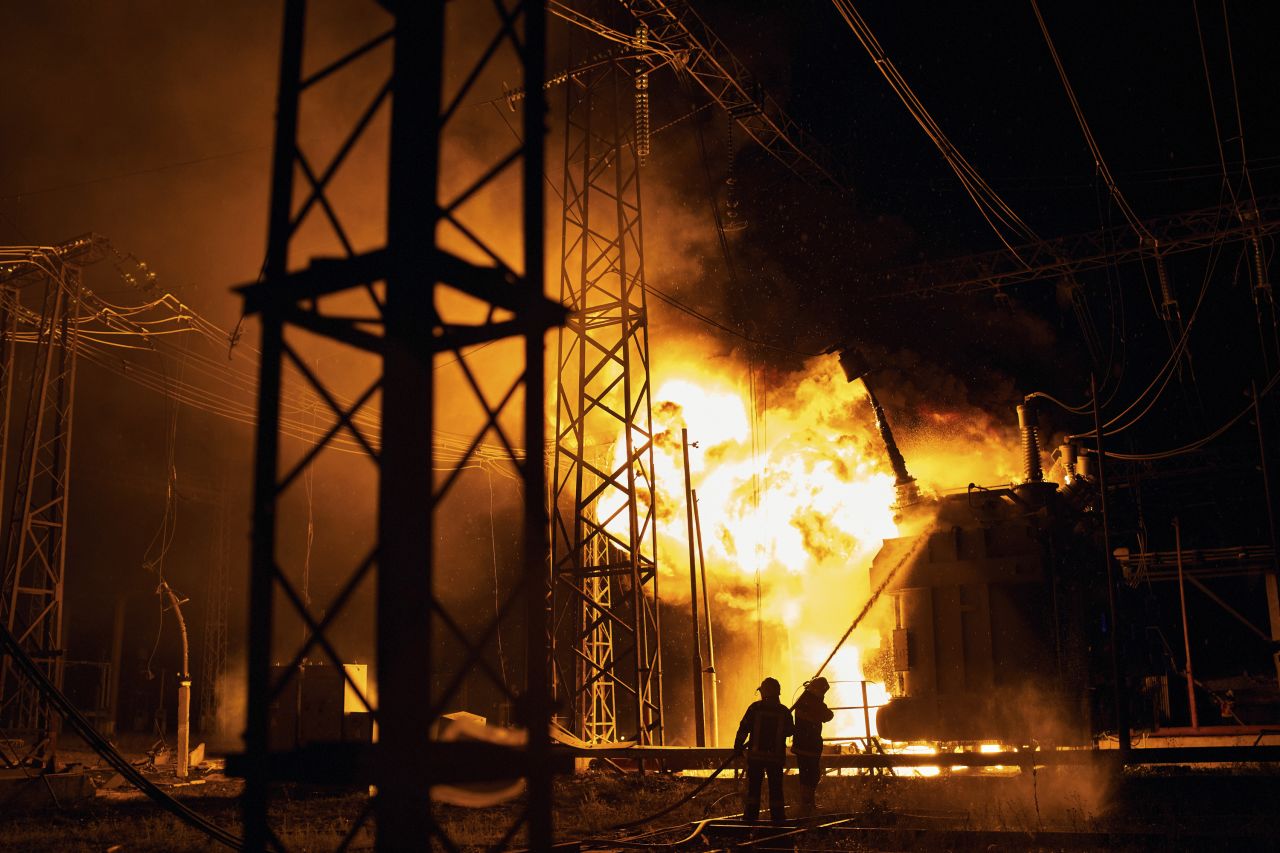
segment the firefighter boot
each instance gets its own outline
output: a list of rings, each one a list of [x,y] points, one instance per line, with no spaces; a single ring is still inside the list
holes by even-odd
[[[816,786],[811,786],[805,785],[800,787],[800,798],[799,817],[810,817],[816,813]]]

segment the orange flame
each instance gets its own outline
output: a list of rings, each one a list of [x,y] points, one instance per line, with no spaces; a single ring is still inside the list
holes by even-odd
[[[722,744],[732,737],[733,726],[763,674],[782,680],[785,700],[813,676],[869,595],[867,568],[885,539],[901,535],[894,518],[894,482],[862,383],[848,383],[834,357],[813,359],[799,380],[757,395],[752,411],[750,367],[737,358],[716,355],[694,340],[675,345],[665,343],[660,359],[655,358],[653,403],[657,533],[662,599],[669,603],[687,602],[688,543],[681,428],[688,429],[691,483],[697,495],[715,630],[768,636],[760,649],[726,649],[734,658],[728,667],[718,645]],[[826,704],[843,708],[826,728],[828,736],[859,737],[875,733],[875,707],[889,700],[883,683],[867,683],[866,704],[873,706],[864,716],[862,650],[879,647],[877,627],[864,622],[822,673],[833,685]],[[922,487],[938,489],[935,473],[954,471],[975,453],[1008,461],[1016,471],[1017,445],[995,435],[985,415],[963,431],[948,423],[951,412],[929,416],[963,446],[946,447],[946,436],[930,435],[934,449],[919,467],[909,454],[912,471],[923,470]],[[621,465],[625,450],[615,436],[615,465]],[[616,506],[598,506],[598,517],[610,517]],[[627,524],[624,512],[615,523]]]

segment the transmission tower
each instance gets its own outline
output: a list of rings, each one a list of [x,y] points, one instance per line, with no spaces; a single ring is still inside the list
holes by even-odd
[[[647,307],[642,246],[640,168],[648,143],[648,65],[625,58],[579,74],[567,81],[561,261],[561,300],[571,313],[559,339],[555,469],[553,487],[553,681],[559,703],[572,711],[572,726],[579,737],[592,742],[617,741],[620,733],[645,745],[663,742],[661,668]],[[645,28],[636,35],[636,48],[644,48]]]
[[[397,3],[368,4],[369,15],[385,17],[385,31],[330,60],[305,50],[307,0],[286,0],[267,253],[263,281],[243,288],[247,313],[260,317],[262,337],[252,525],[246,751],[234,764],[246,778],[243,799],[247,850],[282,849],[267,823],[273,781],[285,779],[375,785],[377,792],[340,847],[344,850],[373,817],[378,850],[456,849],[431,809],[431,786],[456,782],[525,778],[528,798],[497,848],[526,828],[529,849],[551,849],[549,705],[546,684],[546,566],[544,336],[563,321],[564,309],[544,296],[543,197],[545,7],[542,2]],[[277,547],[278,508],[289,485],[297,484],[339,432],[354,439],[373,465],[377,483],[375,540],[332,599],[313,608],[298,592],[298,561]],[[520,554],[521,579],[482,629],[468,633],[476,614],[443,595],[450,581],[436,553],[441,511],[485,438],[500,445],[526,496]],[[272,753],[270,739],[271,703],[294,684],[302,661],[317,653],[340,668],[342,633],[332,629],[365,581],[373,583],[376,702],[343,673],[379,727],[376,745],[318,743]],[[344,200],[331,181],[376,117],[389,109],[390,143],[379,178],[388,191],[385,242],[371,251],[355,252],[343,224]],[[497,152],[467,149],[469,169],[444,172],[441,157],[468,144],[456,120],[484,75],[516,75],[526,90],[519,141]],[[440,742],[428,734],[442,714],[457,707],[464,679],[480,672],[491,678],[529,733],[524,749],[472,741]],[[337,77],[351,91],[369,91],[368,105],[328,162],[313,163],[300,139],[299,117],[326,106],[318,86]],[[320,440],[286,465],[281,437],[283,368],[287,362],[328,407]],[[524,689],[507,684],[484,662],[502,616],[518,612],[527,631]],[[304,261],[300,227],[308,218],[331,229],[346,256]],[[466,362],[467,349],[501,340],[515,349],[511,360],[479,378]],[[455,431],[468,423],[468,410],[481,420],[465,452],[446,456],[433,439],[437,422]],[[363,392],[346,399],[337,390],[360,358],[375,376]],[[446,39],[446,12],[469,16],[464,39]],[[435,367],[465,379],[452,394],[440,394]],[[345,357],[310,360],[301,349],[318,341]],[[370,405],[381,406],[378,435],[356,417]],[[479,229],[469,202],[478,196],[492,203]],[[503,245],[514,235],[521,237],[514,262],[503,261]],[[374,61],[385,63],[390,76],[367,86]],[[279,614],[296,621],[274,631]],[[294,629],[299,620],[306,630],[301,644]],[[307,181],[295,197],[295,178]],[[367,188],[368,167],[357,178]]]
[[[15,367],[13,316],[25,311],[20,294],[29,287],[43,293],[36,334],[13,493],[9,508],[3,582],[0,586],[0,620],[54,684],[61,688],[63,669],[63,606],[71,449],[81,268],[69,257],[75,253],[54,248],[31,252],[26,264],[17,264],[3,294],[5,324],[2,367],[5,420],[4,445],[0,452],[8,457],[8,421]],[[7,655],[0,663],[0,728],[30,744],[23,763],[36,762],[52,770],[56,754],[58,719],[36,689],[15,667]]]

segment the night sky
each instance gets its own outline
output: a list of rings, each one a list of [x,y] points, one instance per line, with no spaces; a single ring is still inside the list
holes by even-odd
[[[714,239],[695,131],[703,132],[717,204],[724,203],[727,138],[724,112],[707,109],[658,135],[646,177],[650,283],[771,347],[760,351],[781,384],[806,354],[852,339],[878,359],[889,417],[909,432],[918,402],[976,406],[1010,419],[1023,394],[1041,389],[1079,403],[1095,370],[1119,411],[1143,388],[1168,356],[1169,343],[1148,296],[1155,270],[1134,265],[1092,273],[1081,281],[1107,360],[1091,366],[1074,310],[1054,281],[1022,285],[1002,305],[989,294],[937,300],[886,300],[871,274],[911,264],[996,249],[1001,245],[830,3],[811,0],[769,4],[703,0],[694,5],[773,97],[823,145],[851,192],[804,186],[738,136],[736,174],[747,229],[730,237],[737,278],[731,281]],[[280,19],[279,4],[247,0],[209,4],[130,1],[7,4],[0,70],[6,94],[0,153],[0,244],[48,244],[92,230],[151,265],[162,285],[224,329],[235,327],[241,307],[229,288],[256,278],[264,249]],[[1230,186],[1240,193],[1243,143],[1257,199],[1276,193],[1280,151],[1272,3],[1227,3],[1234,61],[1227,55],[1222,4],[1206,0],[1197,8],[1212,87],[1206,85],[1194,3],[1041,3],[1084,114],[1121,189],[1143,219],[1220,205],[1226,197],[1210,105],[1212,90]],[[1083,141],[1029,3],[965,3],[859,4],[882,46],[955,145],[1042,237],[1066,236],[1122,223]],[[155,639],[158,605],[142,561],[165,512],[166,441],[172,404],[96,367],[85,366],[80,378],[74,460],[75,502],[67,597],[71,656],[104,659],[112,598],[127,593],[132,613],[126,655],[144,660]],[[1125,442],[1130,451],[1159,450],[1205,434],[1239,410],[1250,381],[1267,381],[1240,243],[1215,254],[1194,253],[1169,262],[1184,318],[1206,283],[1205,312],[1191,339],[1197,381],[1172,390]],[[247,426],[184,410],[178,419],[179,527],[169,559],[174,585],[197,600],[217,544],[217,504],[233,507],[232,603],[243,602],[251,435]],[[348,511],[344,459],[316,479],[317,583],[360,550],[345,540],[368,526]],[[662,125],[705,101],[666,72],[654,80],[654,125]],[[89,271],[91,287],[124,292],[109,263]],[[1082,431],[1087,425],[1046,410],[1044,428],[1051,434]],[[563,63],[565,24],[553,22],[552,70]],[[663,322],[688,326],[688,318],[655,308],[655,350]],[[357,7],[323,26],[367,26]],[[692,223],[678,258],[663,238]],[[461,538],[481,542],[490,531],[478,521]],[[232,646],[242,639],[241,613],[232,616]],[[158,654],[173,668],[172,635]],[[549,146],[553,178],[559,143],[554,131]],[[470,486],[477,502],[488,499],[482,480]]]

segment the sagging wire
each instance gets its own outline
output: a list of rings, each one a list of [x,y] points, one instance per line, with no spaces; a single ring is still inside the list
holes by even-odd
[[[169,377],[163,358],[172,356],[162,343],[162,334],[190,333],[220,347],[238,333],[227,333],[169,293],[160,292],[154,273],[136,256],[122,252],[107,242],[108,249],[115,255],[117,273],[133,289],[140,290],[149,298],[143,304],[118,305],[84,287],[83,302],[87,310],[76,319],[84,328],[80,350],[91,361],[142,386],[196,408],[249,425],[256,423],[256,409],[250,398],[240,400]],[[185,366],[237,393],[254,387],[256,362],[261,352],[247,344],[240,348],[249,364],[244,368],[190,349],[184,334],[182,356]],[[313,442],[323,437],[324,431],[309,427],[300,417],[314,411],[321,401],[314,392],[290,392],[284,396],[281,429],[285,435]],[[142,364],[106,356],[100,350],[104,347],[155,351],[162,358],[158,370]],[[458,454],[453,461],[461,462],[469,444],[460,436],[437,432],[442,447]],[[363,453],[357,441],[339,434],[330,439],[329,446],[341,452]],[[354,423],[373,432],[379,429],[380,417],[363,410],[352,417]],[[41,315],[17,306],[20,321],[40,329]],[[484,445],[473,451],[479,456],[504,459],[507,454],[500,448]],[[39,256],[27,260],[46,273],[56,277],[57,271],[49,267],[45,259]],[[436,364],[437,370],[485,348],[485,344],[461,354],[460,358]],[[169,311],[168,315],[151,321],[140,316],[147,310]],[[108,334],[135,337],[141,343],[133,344],[101,337]],[[177,323],[182,328],[157,330],[154,326]],[[341,405],[349,405],[351,400],[340,395],[334,397]],[[297,369],[287,365],[286,369],[297,380]],[[125,268],[132,263],[134,271]]]
[[[154,679],[152,665],[157,654],[164,630],[165,596],[169,588],[164,575],[164,560],[170,549],[176,536],[178,517],[176,451],[179,413],[181,408],[176,398],[171,395],[166,399],[171,408],[171,414],[166,432],[166,451],[165,455],[166,483],[165,505],[160,524],[144,552],[142,560],[142,568],[154,574],[158,584],[155,591],[159,599],[160,615],[155,641],[146,665],[147,680]],[[185,365],[185,358],[180,362],[178,382],[182,380],[181,372]],[[159,551],[152,556],[159,542]],[[163,372],[163,361],[160,365]]]
[[[1121,411],[1103,424],[1104,436],[1115,435],[1133,426],[1148,413],[1160,397],[1174,375],[1188,344],[1190,335],[1206,297],[1218,254],[1213,254],[1207,267],[1195,307],[1170,355],[1145,388]],[[1025,396],[1025,400],[1044,399],[1071,413],[1083,415],[1092,412],[1093,402],[1076,405],[1069,404],[1045,392],[1034,391]],[[1127,416],[1146,399],[1154,388],[1155,394],[1142,411],[1123,425],[1114,429],[1108,429]],[[1096,432],[1090,431],[1084,433],[1069,435],[1072,439],[1095,437]]]
[[[1195,441],[1169,450],[1143,454],[1129,454],[1110,451],[1105,451],[1105,455],[1109,458],[1131,461],[1155,461],[1197,451],[1221,436],[1252,411],[1255,404],[1251,403],[1215,430]],[[1259,398],[1266,396],[1280,380],[1280,370],[1257,392]]]
[[[891,88],[952,170],[984,219],[1012,257],[1025,267],[1030,267],[1014,247],[1017,242],[1041,244],[1042,240],[1013,209],[990,185],[953,144],[896,67],[850,0],[832,0],[839,14],[853,32]]]
[[[651,284],[646,284],[646,291],[661,301],[703,323],[758,347],[767,349],[803,358],[815,358],[825,353],[799,350],[772,343],[755,338],[739,330],[720,322],[682,302],[675,297],[656,288]]]
[[[498,655],[503,684],[510,689],[509,685],[502,634],[501,605],[495,523],[494,491],[492,473],[489,469],[484,469],[487,476],[489,504],[489,526],[493,573],[494,611]]]
[[[26,650],[4,623],[0,620],[0,645],[11,658],[18,668],[33,684],[67,725],[125,779],[160,806],[188,825],[205,834],[217,842],[233,850],[242,850],[242,840],[227,830],[211,822],[168,794],[148,779],[116,749],[50,679],[38,664],[32,661]]]
[[[1233,208],[1239,221],[1244,222],[1251,217],[1256,224],[1258,207],[1247,155],[1229,19],[1226,3],[1222,2],[1222,17],[1237,125],[1237,138],[1240,150],[1241,179],[1249,194],[1249,211],[1242,210],[1237,192],[1231,181],[1222,143],[1222,134],[1218,119],[1215,99],[1197,2],[1192,0],[1193,12],[1213,123],[1223,187],[1231,196]],[[1260,344],[1266,372],[1270,372],[1270,349],[1266,339],[1264,302],[1269,306],[1275,355],[1280,364],[1280,319],[1277,315],[1272,289],[1265,275],[1270,260],[1264,260],[1260,241],[1256,234],[1251,239],[1255,256],[1255,283],[1252,293],[1255,306],[1255,320],[1258,327]]]
[[[1137,216],[1118,186],[1094,136],[1073,89],[1047,27],[1036,0],[1030,0],[1032,9],[1078,124],[1095,163],[1095,167],[1105,182],[1117,206],[1131,227],[1142,241],[1151,243],[1155,249],[1159,243]]]
[[[1179,367],[1187,350],[1190,332],[1206,295],[1213,271],[1216,266],[1218,254],[1214,253],[1211,257],[1195,308],[1180,338],[1174,347],[1169,358],[1162,369],[1163,378],[1161,382],[1159,371],[1148,386],[1126,409],[1103,424],[1104,436],[1116,435],[1132,427],[1146,416],[1160,399],[1174,376],[1179,374]],[[1158,380],[1160,385],[1143,409],[1120,426],[1115,426],[1116,422],[1125,416],[1136,407],[1151,390]],[[1094,437],[1097,433],[1091,432],[1081,435],[1073,435],[1068,438]]]

